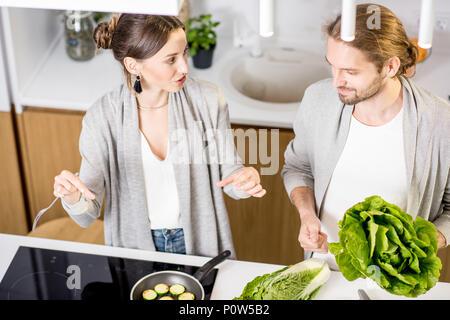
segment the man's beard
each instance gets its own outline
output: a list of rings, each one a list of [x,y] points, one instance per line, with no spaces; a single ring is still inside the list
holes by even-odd
[[[338,87],[338,89],[341,89],[353,91],[355,93],[352,95],[343,95],[339,94],[340,100],[345,104],[350,105],[354,105],[358,103],[371,98],[376,95],[379,91],[383,84],[384,77],[380,74],[366,89],[362,90],[359,94],[355,89],[343,87]]]

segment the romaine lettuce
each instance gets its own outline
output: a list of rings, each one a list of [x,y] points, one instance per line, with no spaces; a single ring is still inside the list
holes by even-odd
[[[337,265],[345,278],[350,281],[360,278],[371,278],[381,287],[393,294],[414,297],[427,292],[438,281],[442,264],[440,260],[436,255],[438,247],[437,242],[437,228],[430,222],[418,217],[413,221],[412,217],[393,204],[386,203],[380,196],[372,196],[350,208],[339,223],[339,242],[328,244],[329,251],[335,256]]]
[[[330,276],[330,271],[328,266],[325,261],[315,258],[311,258],[290,266],[283,268],[272,273],[265,274],[254,279],[246,285],[240,297],[233,298],[235,300],[310,300],[316,295],[319,290],[328,280]]]

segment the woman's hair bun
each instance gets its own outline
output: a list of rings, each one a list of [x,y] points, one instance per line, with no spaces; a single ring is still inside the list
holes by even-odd
[[[111,42],[113,37],[114,31],[118,23],[119,18],[119,14],[115,14],[111,19],[109,22],[100,22],[95,29],[93,34],[93,38],[97,46],[97,48],[110,49],[111,47]]]

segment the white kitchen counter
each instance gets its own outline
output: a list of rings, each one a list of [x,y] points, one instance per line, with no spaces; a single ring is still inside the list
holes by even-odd
[[[162,262],[200,266],[211,259],[207,257],[173,254],[90,244],[14,235],[0,234],[0,281],[3,277],[19,246],[25,246],[85,253]],[[240,295],[246,284],[257,276],[278,270],[284,266],[279,265],[231,260],[227,260],[217,266],[219,270],[216,279],[211,298],[215,300],[229,300]],[[359,299],[356,289],[365,289],[371,299],[409,299],[404,297],[390,294],[381,289],[368,280],[360,279],[350,282],[345,279],[340,272],[332,271],[330,279],[320,290],[315,299]],[[440,282],[425,294],[415,299],[450,299],[450,283],[444,283]]]

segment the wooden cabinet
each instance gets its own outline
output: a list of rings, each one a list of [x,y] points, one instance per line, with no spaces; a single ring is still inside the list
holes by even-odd
[[[236,129],[248,133],[246,140],[247,141],[245,150],[238,148],[239,153],[246,166],[254,166],[260,173],[262,186],[268,191],[263,198],[252,198],[237,200],[224,196],[229,215],[237,257],[237,259],[244,260],[287,265],[303,260],[303,250],[297,240],[300,227],[300,222],[297,210],[291,203],[287,194],[280,174],[284,161],[284,152],[289,142],[294,136],[293,130],[256,128],[232,125],[236,137]],[[271,156],[272,162],[278,160],[278,168],[274,174],[267,175],[261,175],[261,169],[272,167],[258,157],[255,165],[254,152],[260,153],[264,146],[267,148],[267,154]],[[272,134],[278,144],[270,142]],[[263,133],[267,130],[267,140]],[[234,138],[237,146],[238,146],[238,138]],[[275,138],[278,130],[279,139]],[[262,138],[266,142],[260,144]],[[266,154],[263,149],[262,154]]]
[[[25,204],[20,169],[18,152],[17,152],[12,113],[10,112],[0,112],[0,152],[1,156],[0,175],[0,233],[18,234],[23,235],[27,233],[28,229]]]
[[[444,282],[449,282],[450,284],[450,246],[445,247],[447,248],[439,249],[437,255],[441,260],[442,264],[442,268],[440,276],[439,281]],[[447,239],[448,243],[449,239]]]

